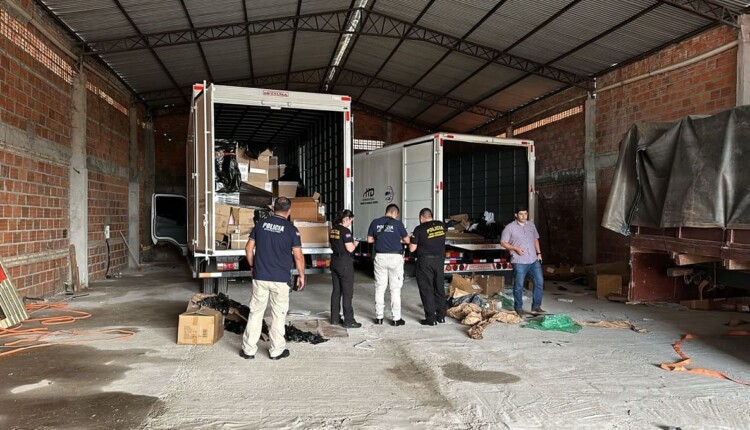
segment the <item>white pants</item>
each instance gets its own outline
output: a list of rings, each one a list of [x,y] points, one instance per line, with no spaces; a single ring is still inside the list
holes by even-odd
[[[386,287],[390,288],[391,307],[392,319],[396,321],[401,319],[401,290],[403,282],[404,264],[403,256],[399,254],[377,254],[374,261],[375,293],[375,310],[376,318],[380,319],[384,319],[384,304]]]
[[[278,282],[253,280],[252,296],[249,306],[250,312],[246,329],[243,336],[242,349],[247,355],[255,355],[258,349],[257,344],[261,334],[263,318],[270,298],[271,312],[271,324],[269,328],[270,345],[269,356],[276,357],[283,353],[286,347],[285,336],[285,328],[286,316],[289,306],[289,286],[284,282]]]

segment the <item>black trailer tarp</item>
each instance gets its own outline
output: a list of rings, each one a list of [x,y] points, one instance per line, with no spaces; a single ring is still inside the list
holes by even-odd
[[[621,142],[619,156],[602,222],[603,227],[625,235],[630,235],[630,226],[658,228],[687,227],[735,229],[750,229],[750,106],[741,106],[707,117],[690,116],[675,123],[639,123],[630,128]]]

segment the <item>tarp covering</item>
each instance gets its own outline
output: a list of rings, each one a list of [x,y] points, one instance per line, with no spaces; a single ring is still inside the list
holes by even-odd
[[[690,116],[675,123],[639,123],[630,128],[621,142],[619,156],[602,222],[603,227],[625,235],[630,235],[630,226],[661,228],[680,227],[750,229],[750,106],[741,106],[707,117]]]

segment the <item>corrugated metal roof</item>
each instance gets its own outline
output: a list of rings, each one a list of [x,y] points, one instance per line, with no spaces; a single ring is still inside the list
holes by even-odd
[[[681,8],[656,0],[435,0],[320,0],[186,1],[174,0],[120,0],[122,10],[111,0],[38,0],[106,63],[137,93],[144,94],[153,108],[183,103],[193,82],[213,79],[217,83],[239,81],[248,82],[251,77],[269,87],[316,91],[325,86],[328,67],[343,40],[349,43],[337,70],[347,78],[328,86],[331,91],[352,95],[356,104],[405,120],[414,118],[430,127],[442,127],[452,131],[467,131],[504,111],[512,111],[571,83],[585,85],[588,78],[710,25],[729,24],[749,2],[721,0],[713,2],[731,9],[736,15],[708,16],[689,9],[700,2],[682,2]],[[365,4],[358,27],[347,21],[360,13],[335,13],[352,7]],[[150,35],[147,40],[137,37],[139,33]]]

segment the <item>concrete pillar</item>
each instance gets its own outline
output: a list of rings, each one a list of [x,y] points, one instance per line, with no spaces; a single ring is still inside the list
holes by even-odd
[[[75,246],[79,278],[82,287],[87,286],[89,281],[88,258],[88,181],[86,135],[87,113],[87,81],[86,74],[82,70],[74,75],[72,89],[72,114],[71,151],[69,177],[69,208],[70,230],[70,243]]]
[[[584,155],[583,213],[583,236],[582,240],[583,260],[583,264],[595,264],[597,253],[597,232],[599,224],[597,213],[596,145],[596,99],[589,97],[585,103],[585,132]]]
[[[150,220],[152,196],[155,190],[155,133],[152,119],[148,119],[145,123],[145,127],[143,131],[144,135],[144,164],[140,172],[143,188],[144,195],[142,196],[145,219]],[[150,224],[146,230],[150,236]]]
[[[385,121],[385,130],[386,128],[385,144],[383,145],[388,145],[392,143],[392,130],[393,122],[391,118],[386,116]]]
[[[135,260],[129,256],[129,268],[137,268],[140,261],[140,199],[138,147],[138,110],[132,105],[129,110],[130,131],[129,142],[129,187],[128,210],[128,244],[130,249],[135,256]]]
[[[737,91],[736,102],[737,106],[750,104],[750,15],[744,14],[739,17],[740,30],[739,33],[739,41],[737,53]]]
[[[510,125],[508,125],[506,129],[506,137],[508,138],[513,138],[514,128],[512,124]]]

